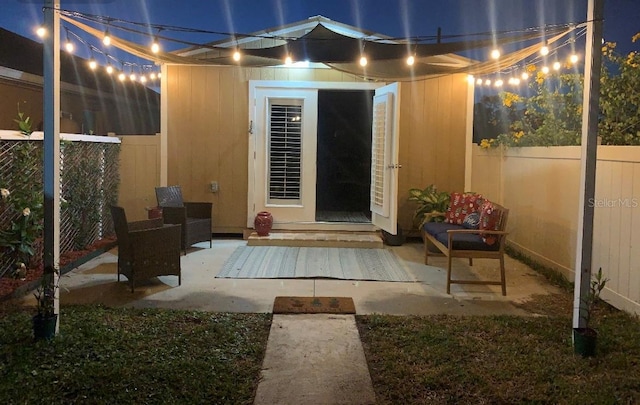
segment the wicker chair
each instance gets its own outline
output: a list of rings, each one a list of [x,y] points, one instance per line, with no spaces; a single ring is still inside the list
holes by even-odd
[[[212,203],[208,202],[184,202],[180,186],[155,187],[158,206],[162,208],[164,223],[171,224],[182,224],[182,248],[185,254],[187,247],[200,242],[209,241],[212,248]]]
[[[118,245],[118,282],[121,274],[125,275],[129,281],[133,293],[136,282],[163,275],[177,275],[179,286],[181,283],[181,268],[180,264],[181,248],[181,233],[179,225],[163,225],[162,218],[127,223],[124,208],[116,206],[110,207],[116,233]]]

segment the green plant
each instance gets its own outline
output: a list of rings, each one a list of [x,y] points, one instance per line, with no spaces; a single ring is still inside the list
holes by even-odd
[[[581,317],[585,322],[585,328],[589,328],[589,325],[591,321],[594,309],[599,299],[601,291],[604,289],[609,279],[604,277],[602,272],[602,268],[601,267],[593,278],[590,283],[590,288],[588,293],[586,297],[583,301],[585,307]]]
[[[19,263],[29,263],[31,257],[36,254],[34,246],[42,231],[43,199],[41,179],[41,167],[42,155],[41,150],[32,141],[27,140],[18,142],[11,150],[10,172],[14,174],[7,182],[9,187],[1,189],[2,203],[0,207],[4,216],[12,219],[9,228],[0,230],[0,246],[9,252],[15,269]],[[18,118],[14,120],[18,125],[22,134],[28,137],[31,133],[31,122],[29,117],[25,117],[18,104]]]
[[[41,318],[47,318],[52,317],[55,313],[55,296],[58,286],[57,279],[58,281],[59,272],[56,268],[42,275],[40,285],[34,293],[37,305],[36,307],[37,311],[37,316]]]
[[[442,222],[444,213],[449,206],[450,196],[447,192],[438,191],[435,185],[431,184],[424,189],[413,188],[408,191],[410,195],[408,200],[417,202],[417,207],[414,213],[413,222],[415,227],[421,228],[424,223],[429,221],[438,222]]]

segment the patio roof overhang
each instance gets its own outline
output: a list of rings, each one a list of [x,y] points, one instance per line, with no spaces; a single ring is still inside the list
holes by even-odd
[[[153,53],[145,46],[112,36],[113,45],[131,54],[159,63],[201,65],[262,67],[283,65],[284,58],[289,55],[293,60],[320,63],[341,71],[373,79],[403,81],[450,74],[465,73],[474,75],[493,73],[518,63],[539,51],[543,46],[560,40],[582,25],[563,25],[492,36],[481,39],[431,43],[426,44],[395,40],[363,34],[360,38],[347,35],[328,28],[326,22],[318,21],[314,28],[298,38],[280,39],[275,46],[254,48],[248,47],[241,48],[242,58],[240,62],[233,60],[233,54],[237,50],[232,41],[201,45],[188,51]],[[455,54],[471,50],[511,44],[523,44],[534,41],[534,44],[502,56],[498,60],[476,61]],[[99,39],[103,37],[103,32],[65,15],[59,17]],[[366,55],[368,62],[365,70],[357,61],[360,55]],[[415,64],[407,66],[406,59],[409,54],[415,56]]]

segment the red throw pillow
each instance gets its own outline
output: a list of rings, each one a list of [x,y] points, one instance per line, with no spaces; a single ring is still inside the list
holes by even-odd
[[[479,230],[499,230],[501,214],[500,210],[495,208],[493,204],[490,201],[486,200],[482,205],[480,212],[480,219]],[[497,236],[481,233],[482,239],[486,244],[491,245],[495,244],[497,240]]]
[[[479,210],[483,200],[481,195],[472,193],[460,193],[454,192],[451,194],[449,207],[445,215],[445,221],[449,223],[461,225],[468,214],[479,212]]]

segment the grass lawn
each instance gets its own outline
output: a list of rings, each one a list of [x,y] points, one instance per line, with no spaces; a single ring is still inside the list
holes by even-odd
[[[640,404],[640,325],[638,319],[603,305],[597,311],[595,325],[599,333],[597,357],[584,359],[574,354],[571,341],[571,294],[541,297],[523,306],[539,316],[526,317],[506,316],[477,317],[435,316],[426,317],[358,316],[357,321],[377,399],[380,404],[429,404],[536,403]]]
[[[114,309],[97,306],[67,306],[62,308],[60,335],[51,341],[32,342],[31,312],[22,310],[0,313],[0,403],[170,403],[251,404],[257,387],[271,321],[271,314],[233,314],[146,309]]]

